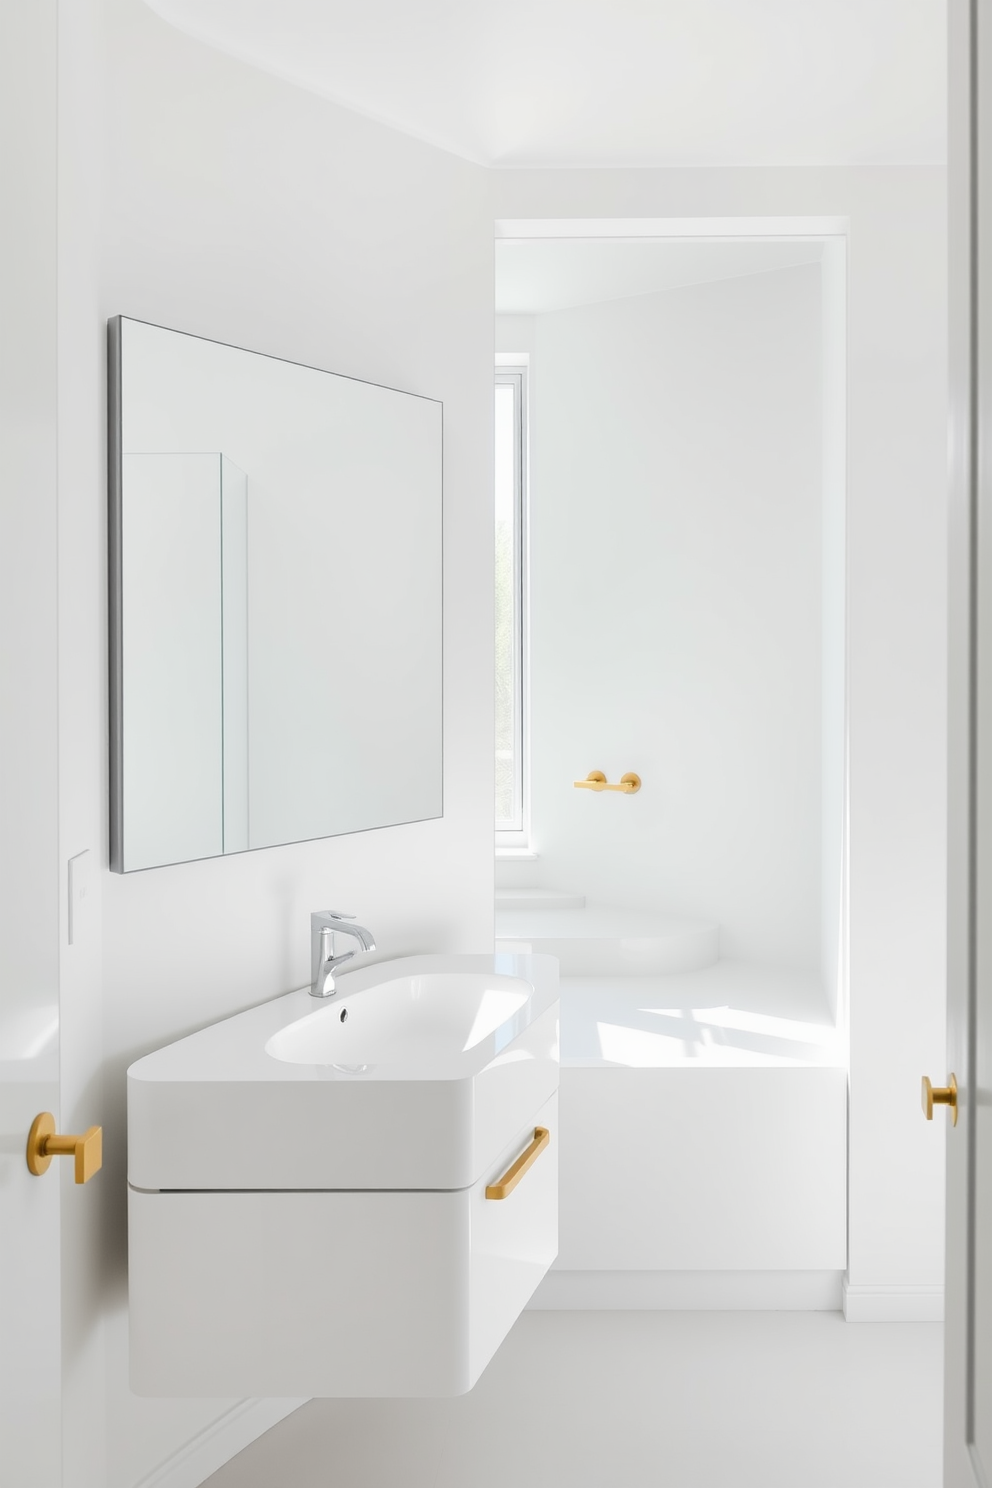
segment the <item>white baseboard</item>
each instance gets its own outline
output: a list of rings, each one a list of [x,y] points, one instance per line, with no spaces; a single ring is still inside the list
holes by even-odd
[[[845,1319],[850,1322],[942,1322],[944,1318],[944,1289],[942,1285],[891,1286],[851,1284],[845,1275],[842,1285],[842,1300]]]
[[[841,1271],[578,1271],[554,1269],[547,1274],[527,1306],[536,1310],[765,1310],[838,1311],[841,1307]]]
[[[271,1427],[307,1402],[304,1398],[243,1399],[190,1440],[158,1467],[142,1478],[135,1488],[197,1488],[211,1475]]]

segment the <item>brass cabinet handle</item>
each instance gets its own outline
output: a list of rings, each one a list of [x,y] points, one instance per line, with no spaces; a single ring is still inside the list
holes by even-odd
[[[633,772],[629,772],[623,775],[619,783],[610,785],[602,771],[592,771],[585,780],[573,782],[574,787],[588,789],[599,792],[604,791],[610,791],[631,794],[637,792],[641,787],[642,782],[639,776]]]
[[[542,1152],[550,1145],[550,1132],[547,1128],[535,1127],[532,1141],[496,1183],[486,1187],[485,1196],[486,1200],[501,1200],[509,1196]]]
[[[929,1121],[933,1119],[933,1109],[935,1105],[946,1105],[950,1108],[952,1125],[956,1126],[958,1118],[957,1089],[956,1076],[952,1073],[949,1077],[948,1087],[934,1087],[927,1076],[922,1077],[922,1106],[925,1117]]]
[[[45,1174],[54,1156],[70,1156],[74,1157],[76,1185],[86,1183],[102,1166],[102,1128],[94,1125],[81,1135],[57,1135],[54,1117],[50,1112],[43,1112],[37,1116],[32,1124],[28,1139],[26,1156],[28,1169],[35,1177]]]

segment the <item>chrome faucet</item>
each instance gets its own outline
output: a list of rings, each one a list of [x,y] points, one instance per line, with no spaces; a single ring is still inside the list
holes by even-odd
[[[371,932],[358,924],[350,923],[355,917],[331,911],[320,911],[311,914],[311,967],[312,975],[310,995],[316,997],[329,997],[335,992],[334,973],[337,968],[354,957],[357,952],[353,950],[336,955],[336,935],[353,936],[363,951],[373,951],[377,948]]]

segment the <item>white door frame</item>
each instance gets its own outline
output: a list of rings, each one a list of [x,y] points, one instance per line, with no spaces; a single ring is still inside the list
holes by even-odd
[[[979,292],[992,287],[992,264],[983,263],[978,251],[980,219],[987,219],[992,203],[977,171],[979,74],[975,42],[977,23],[992,28],[992,8],[987,0],[949,0],[949,223],[950,407],[948,761],[948,1066],[958,1082],[958,1123],[947,1122],[946,1304],[944,1434],[944,1488],[989,1488],[974,1446],[975,1225],[976,1048],[978,915],[976,885],[978,862],[978,748],[979,456],[981,425],[988,422],[988,409],[980,406]]]
[[[47,1109],[59,1117],[59,971],[57,595],[57,0],[0,7],[0,174],[4,214],[0,308],[0,627],[0,969],[0,1459],[3,1481],[29,1488],[62,1488],[61,1401],[62,1395],[60,1197],[59,1165],[44,1178],[32,1177],[26,1165],[26,1141],[34,1116]]]

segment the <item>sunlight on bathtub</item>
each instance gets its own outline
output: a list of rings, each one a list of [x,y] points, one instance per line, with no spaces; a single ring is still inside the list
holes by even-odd
[[[732,1066],[794,1066],[842,1063],[842,1051],[835,1028],[725,1007],[702,1009],[638,1008],[636,1020],[650,1022],[650,1027],[637,1027],[629,1017],[625,1024],[597,1021],[596,1028],[600,1057],[608,1063],[632,1067],[663,1067],[691,1063]]]
[[[638,1011],[656,1016],[683,1017],[714,1028],[767,1035],[774,1038],[826,1046],[834,1044],[837,1038],[836,1028],[828,1024],[817,1024],[723,1006],[697,1009],[674,1010],[654,1008],[643,1008]]]

